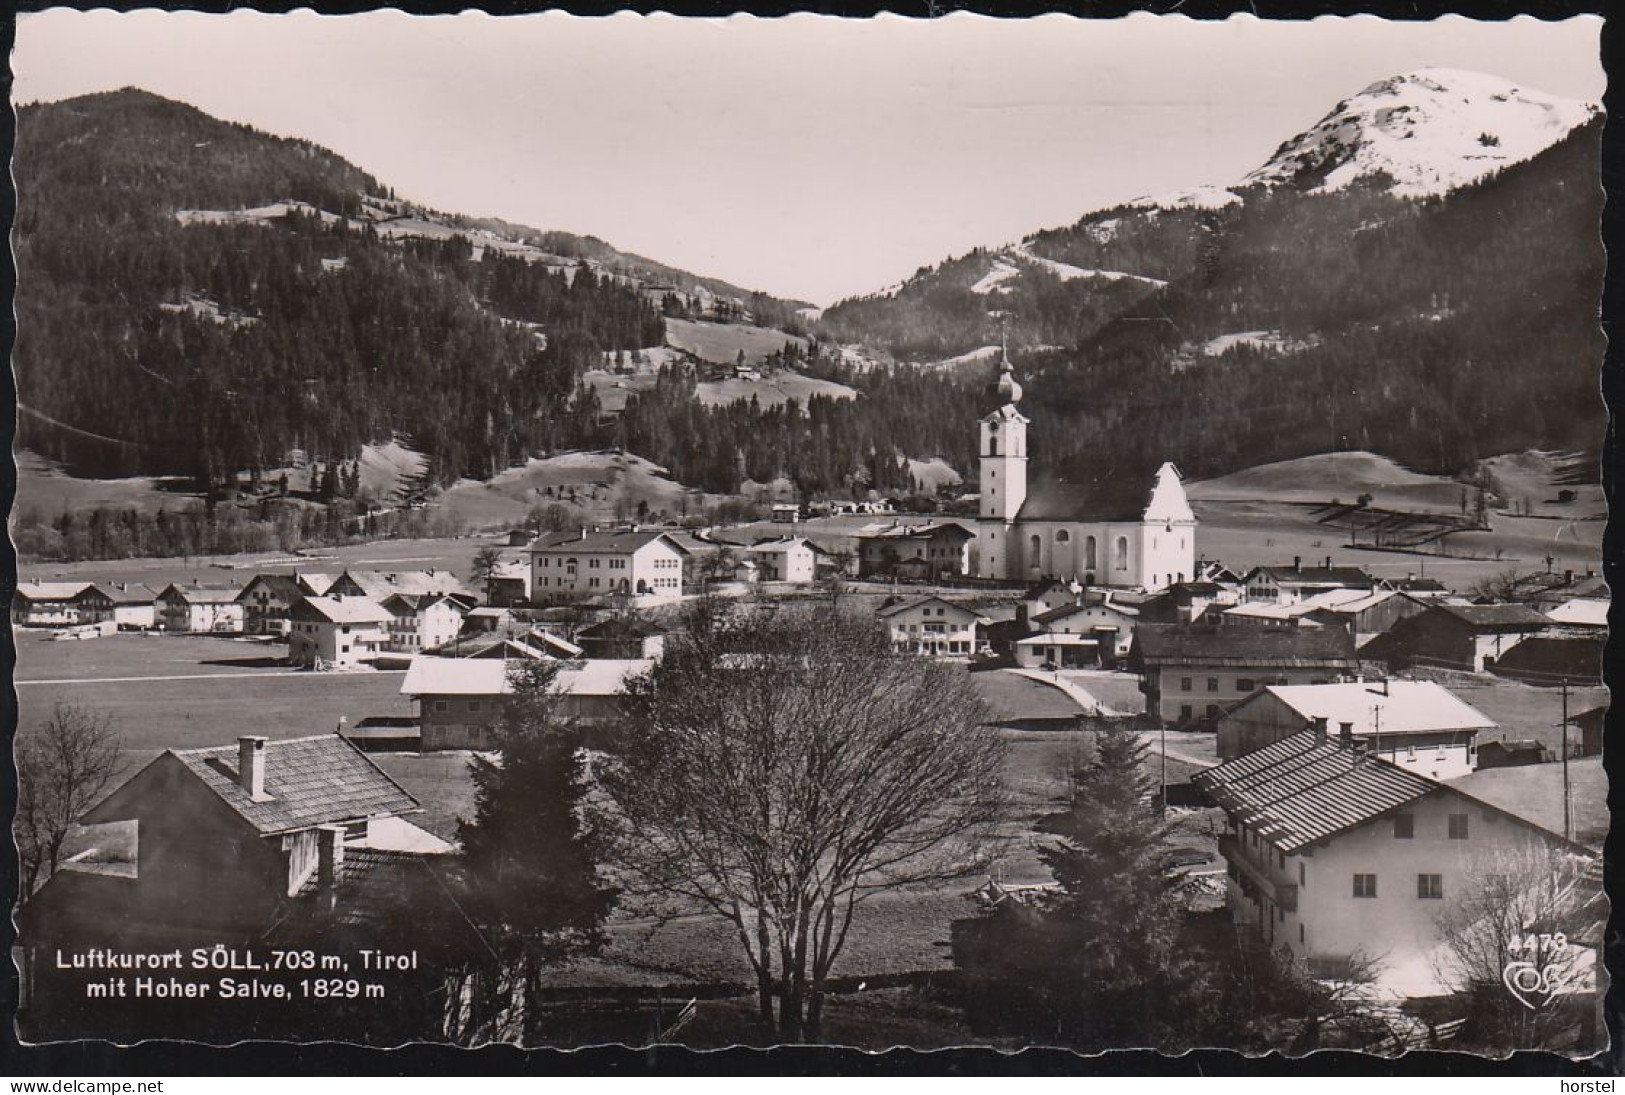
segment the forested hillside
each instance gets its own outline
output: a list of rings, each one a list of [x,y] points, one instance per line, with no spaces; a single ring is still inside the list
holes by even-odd
[[[724,290],[730,286],[654,264],[646,271],[600,241],[524,229],[527,236],[580,259],[540,263],[470,238],[492,223],[439,217],[422,236],[403,236],[388,222],[391,211],[424,219],[373,179],[324,149],[215,120],[188,106],[130,90],[23,108],[19,113],[17,259],[20,278],[16,372],[23,409],[20,443],[88,474],[185,474],[205,493],[236,470],[277,468],[295,448],[326,461],[353,459],[361,444],[402,435],[430,456],[434,481],[489,475],[533,453],[599,442],[605,431],[593,394],[579,377],[608,353],[661,344],[663,307],[627,272]],[[757,295],[746,299],[765,312],[788,315],[793,304]]]
[[[1527,447],[1593,450],[1600,444],[1603,413],[1597,389],[1603,342],[1596,319],[1605,256],[1598,237],[1602,196],[1598,183],[1601,120],[1596,118],[1528,161],[1474,185],[1421,199],[1393,196],[1378,178],[1325,193],[1261,186],[1208,208],[1138,204],[1090,214],[1069,228],[1040,232],[1002,252],[974,252],[920,273],[891,295],[844,302],[826,311],[818,328],[826,335],[877,347],[907,361],[940,358],[995,341],[1002,322],[1025,380],[1037,460],[1082,466],[1127,455],[1146,462],[1164,454],[1195,475],[1219,474],[1252,464],[1347,448],[1374,450],[1420,468],[1451,474],[1486,456]],[[1113,281],[1073,272],[1108,269],[1137,276]]]

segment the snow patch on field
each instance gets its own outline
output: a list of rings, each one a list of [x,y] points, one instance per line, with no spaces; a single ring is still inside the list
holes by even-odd
[[[208,320],[220,325],[235,329],[254,325],[260,321],[256,318],[221,308],[218,303],[200,294],[188,294],[183,302],[166,302],[158,304],[159,310],[169,314],[188,314],[195,318]]]
[[[421,480],[428,468],[428,457],[396,439],[381,445],[363,445],[358,460],[358,471],[361,489],[380,499],[387,499],[399,492],[407,484]]]
[[[1167,210],[1192,209],[1215,210],[1239,203],[1243,200],[1239,195],[1226,188],[1209,185],[1205,185],[1192,188],[1143,197],[1130,203],[1130,207]]]
[[[1019,268],[1001,258],[994,262],[994,267],[970,288],[971,292],[981,295],[987,295],[995,291],[1008,292],[1009,288],[1003,284],[1019,275]]]
[[[962,477],[944,460],[940,458],[922,459],[908,458],[911,477],[920,484],[921,489],[928,492],[934,492],[945,486],[953,486],[962,483]]]
[[[1259,351],[1281,354],[1292,354],[1311,348],[1318,343],[1318,339],[1299,339],[1290,337],[1278,331],[1259,330],[1224,334],[1209,340],[1197,350],[1204,357],[1217,357],[1238,347],[1245,347]]]

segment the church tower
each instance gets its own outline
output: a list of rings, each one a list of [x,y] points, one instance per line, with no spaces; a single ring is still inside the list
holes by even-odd
[[[980,500],[978,527],[979,575],[988,579],[1020,574],[1018,548],[1012,526],[1027,497],[1027,427],[1029,420],[1016,408],[1023,393],[1006,355],[1001,353],[1000,374],[993,390],[1001,405],[979,422]]]

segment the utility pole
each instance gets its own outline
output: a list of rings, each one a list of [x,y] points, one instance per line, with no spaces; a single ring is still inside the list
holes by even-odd
[[[1565,839],[1572,839],[1571,798],[1568,733],[1569,717],[1568,711],[1569,691],[1569,680],[1565,675],[1562,679],[1562,739],[1563,797],[1564,833]]]
[[[1167,792],[1166,764],[1167,760],[1166,743],[1166,719],[1159,720],[1161,762],[1160,767],[1161,772],[1160,779],[1161,786],[1159,812],[1159,817],[1165,817],[1167,806],[1166,798]]]

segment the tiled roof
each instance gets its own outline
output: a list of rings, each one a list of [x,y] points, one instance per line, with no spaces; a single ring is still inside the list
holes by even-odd
[[[218,604],[235,603],[240,591],[235,587],[207,587],[172,584],[162,591],[155,599],[170,600],[178,600],[188,604]]]
[[[84,592],[92,584],[87,582],[23,582],[16,586],[15,593],[18,598],[34,601],[67,601]]]
[[[325,595],[338,578],[337,574],[325,572],[300,571],[294,575],[295,580],[302,590],[319,595]]]
[[[1359,825],[1430,794],[1442,785],[1405,769],[1374,758],[1359,759],[1354,751],[1306,730],[1214,768],[1196,773],[1191,779],[1223,809],[1252,828],[1283,852],[1292,852]]]
[[[350,597],[341,598],[325,597],[307,597],[290,608],[290,617],[297,619],[307,619],[314,616],[326,621],[339,624],[362,623],[387,623],[394,618],[392,613],[370,599]]]
[[[1332,585],[1354,588],[1370,588],[1376,584],[1376,579],[1358,567],[1335,566],[1331,567],[1285,567],[1261,566],[1248,574],[1249,579],[1255,574],[1264,573],[1278,584],[1287,585]]]
[[[262,586],[275,596],[291,602],[306,595],[307,591],[293,574],[266,573],[257,575],[244,586],[237,599],[245,600],[256,586]]]
[[[116,605],[126,605],[151,604],[155,598],[155,591],[148,586],[136,583],[124,584],[105,582],[89,586],[79,595],[82,597],[94,590]]]
[[[397,571],[347,570],[342,577],[347,577],[359,587],[367,597],[380,601],[392,594],[440,594],[469,593],[468,587],[455,575],[443,569]]]
[[[1094,468],[1082,475],[1038,475],[1030,482],[1026,498],[1017,516],[1018,521],[1044,520],[1069,521],[1140,521],[1150,504],[1159,466],[1154,463],[1141,466],[1111,466]]]
[[[645,620],[617,617],[612,617],[583,628],[578,634],[578,638],[597,639],[624,639],[643,638],[666,634],[666,629]]]
[[[689,550],[671,536],[657,530],[616,529],[603,531],[569,531],[546,533],[530,545],[532,551],[631,554],[656,541],[663,541],[679,553],[690,554]]]
[[[238,745],[169,751],[230,807],[264,835],[377,816],[419,811],[418,803],[360,751],[335,734],[270,741],[263,746],[264,786],[268,801],[255,802],[238,782]]]
[[[1202,666],[1355,668],[1356,661],[1352,636],[1343,627],[1303,628],[1272,628],[1233,626],[1189,626],[1141,623],[1135,630],[1135,643],[1140,661],[1149,666]]]
[[[1038,625],[1047,625],[1090,610],[1103,610],[1132,618],[1139,616],[1139,608],[1122,604],[1106,599],[1094,599],[1081,604],[1065,605],[1034,616],[1032,622]]]
[[[1353,682],[1318,685],[1271,686],[1265,689],[1307,720],[1317,717],[1326,718],[1333,733],[1344,722],[1352,723],[1355,735],[1417,733],[1450,730],[1488,730],[1497,727],[1488,717],[1435,682],[1424,681],[1392,680],[1384,682]]]
[[[1467,624],[1475,630],[1513,630],[1536,629],[1549,625],[1551,621],[1534,610],[1522,604],[1448,605],[1440,604],[1435,609]]]
[[[928,604],[937,604],[954,610],[956,616],[960,614],[976,617],[977,613],[964,605],[951,602],[935,596],[924,596],[903,601],[881,608],[877,614],[882,617],[888,617],[910,609],[921,607]]]

